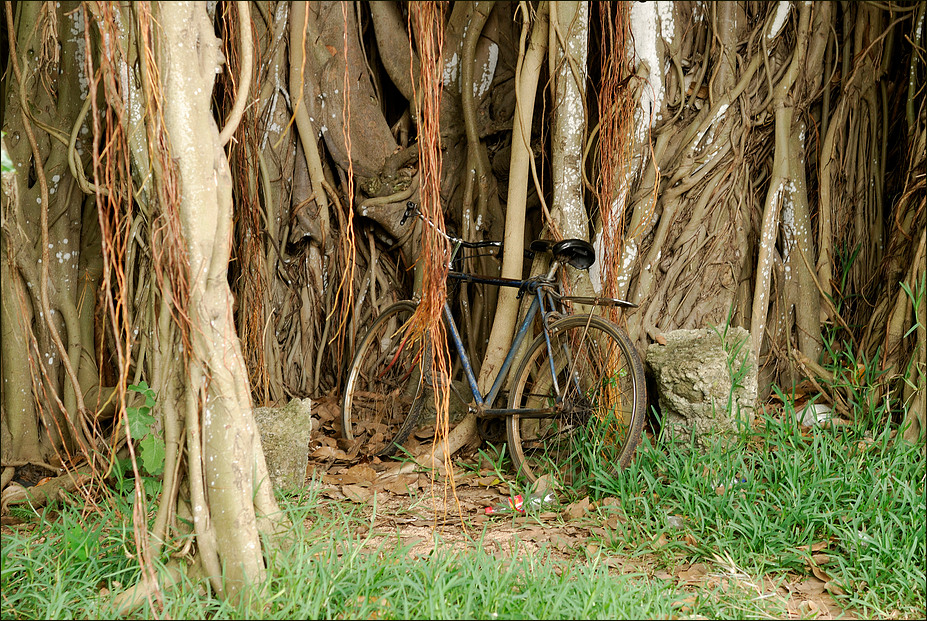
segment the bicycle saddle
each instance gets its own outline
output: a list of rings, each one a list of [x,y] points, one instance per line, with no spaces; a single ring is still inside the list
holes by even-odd
[[[559,242],[555,242],[551,240],[536,240],[531,242],[530,249],[535,252],[550,252],[559,260],[579,269],[587,270],[595,261],[595,252],[593,246],[585,240],[577,239],[566,239]]]

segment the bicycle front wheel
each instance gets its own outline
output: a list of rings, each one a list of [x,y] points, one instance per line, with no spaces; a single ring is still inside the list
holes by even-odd
[[[646,409],[646,392],[643,366],[639,356],[622,330],[610,321],[594,315],[573,315],[554,322],[549,328],[550,348],[543,333],[530,346],[515,375],[509,397],[509,407],[524,412],[509,417],[507,423],[508,445],[515,467],[531,483],[543,476],[556,487],[578,489],[588,486],[603,474],[612,476],[627,465],[640,441]]]
[[[358,347],[347,378],[342,405],[342,428],[344,438],[355,441],[348,453],[370,456],[390,456],[406,440],[421,414],[423,398],[422,365],[425,346],[423,336],[409,336],[408,324],[417,306],[404,300],[385,309],[374,322]]]

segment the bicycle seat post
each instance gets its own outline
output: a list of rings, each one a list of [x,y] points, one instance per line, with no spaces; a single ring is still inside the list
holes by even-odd
[[[553,281],[560,267],[560,262],[557,258],[553,258],[550,268],[546,276],[545,275],[546,280]]]

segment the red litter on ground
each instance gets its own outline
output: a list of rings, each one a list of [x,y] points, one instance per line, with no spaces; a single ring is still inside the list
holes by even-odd
[[[493,514],[509,512],[514,510],[520,513],[525,513],[524,504],[524,500],[522,495],[518,495],[508,498],[506,502],[492,507],[485,507],[485,514]]]

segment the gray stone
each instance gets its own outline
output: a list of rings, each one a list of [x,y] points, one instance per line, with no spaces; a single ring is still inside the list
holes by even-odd
[[[752,426],[757,396],[757,366],[749,348],[749,331],[735,326],[723,332],[715,329],[677,330],[664,334],[665,344],[651,344],[648,348],[646,359],[656,381],[664,438],[685,443],[693,441],[698,448],[705,449],[716,437],[731,438],[739,428]]]
[[[261,437],[261,442],[270,476],[275,489],[283,489],[301,487],[305,484],[306,473],[308,462],[308,448],[313,422],[311,415],[311,399],[292,399],[287,405],[278,408],[264,407],[255,408],[254,415]]]

